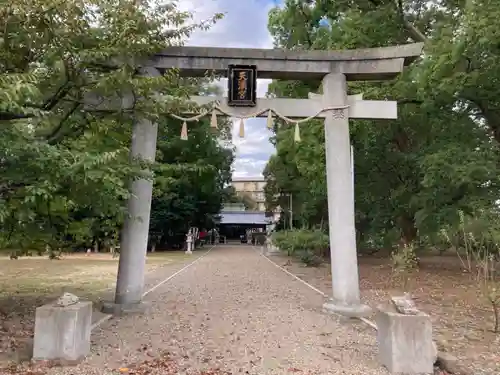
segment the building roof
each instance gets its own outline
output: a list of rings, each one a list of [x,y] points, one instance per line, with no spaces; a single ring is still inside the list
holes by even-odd
[[[265,216],[265,212],[255,211],[247,211],[243,212],[231,211],[226,212],[221,212],[220,224],[232,224],[249,225],[253,224],[258,225],[265,225],[270,223],[270,220]]]

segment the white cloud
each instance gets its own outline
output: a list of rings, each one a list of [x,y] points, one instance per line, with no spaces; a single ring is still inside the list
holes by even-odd
[[[239,137],[240,120],[234,121],[233,132],[233,143],[236,147],[236,159],[234,165],[234,171],[233,175],[236,177],[251,177],[260,176],[270,156],[274,151],[274,146],[269,141],[269,137],[272,133],[267,129],[265,119],[249,119],[244,121],[244,138]]]
[[[196,31],[188,41],[189,45],[221,47],[256,48],[272,48],[272,40],[267,30],[268,12],[274,4],[273,0],[181,0],[179,3],[182,10],[187,10],[193,13],[195,21],[207,20],[216,13],[224,13],[225,17],[207,31]],[[236,160],[234,164],[234,177],[241,177],[260,176],[268,158],[274,151],[274,146],[269,143],[270,131],[266,129],[266,119],[247,119],[245,123],[245,137],[242,139],[238,137],[239,129],[239,121],[234,121],[233,132],[233,142],[236,147]],[[270,80],[258,80],[258,96],[263,97],[266,93]],[[227,92],[227,80],[221,80],[221,87]]]

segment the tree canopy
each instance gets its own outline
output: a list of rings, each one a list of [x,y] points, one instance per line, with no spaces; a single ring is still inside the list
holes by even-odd
[[[493,1],[390,1],[380,0],[354,1],[308,1],[286,0],[283,7],[274,8],[269,14],[269,28],[277,47],[291,49],[344,49],[385,46],[424,41],[425,45],[424,55],[393,82],[349,83],[349,94],[364,93],[364,99],[394,100],[398,101],[398,120],[375,120],[351,121],[350,126],[354,151],[356,218],[359,241],[366,247],[380,247],[414,241],[435,242],[441,228],[447,225],[459,225],[459,212],[476,217],[496,210],[498,195],[498,132],[500,60],[498,45],[498,29],[492,27],[500,13]],[[293,129],[280,127],[273,138],[278,151],[268,163],[264,172],[267,182],[266,193],[269,209],[279,205],[287,210],[288,203],[283,194],[293,193],[294,217],[303,225],[323,225],[328,220],[326,194],[324,134],[322,121],[312,121],[301,127],[302,143],[293,143]],[[320,82],[273,81],[270,91],[284,97],[307,97],[307,92],[319,90]]]
[[[158,151],[158,163],[162,171],[157,172],[152,204],[152,213],[150,227],[150,237],[152,241],[164,244],[176,238],[183,239],[189,227],[196,226],[200,228],[212,228],[223,203],[228,198],[227,185],[231,179],[231,167],[234,157],[233,150],[222,146],[215,137],[210,136],[210,126],[208,121],[203,121],[201,125],[197,124],[189,133],[188,141],[181,140],[178,135],[181,129],[181,124],[177,122],[161,128],[157,147]],[[174,169],[170,168],[171,164],[184,167]],[[165,170],[162,166],[168,166]]]
[[[156,175],[153,230],[158,231],[158,220],[165,220],[163,228],[173,221],[164,217],[177,214],[176,219],[202,225],[218,210],[222,185],[229,177],[232,152],[219,146],[216,138],[224,135],[224,131],[212,134],[207,124],[201,122],[190,130],[189,141],[179,141],[180,123],[168,116],[187,107],[189,95],[206,91],[208,79],[181,79],[175,70],[168,70],[158,77],[139,76],[141,60],[168,46],[179,45],[193,30],[210,26],[220,15],[199,24],[193,23],[189,14],[178,9],[175,1],[155,5],[149,1],[115,0],[31,0],[4,4],[0,9],[0,202],[1,247],[18,248],[64,248],[106,237],[115,238],[124,216],[128,195],[128,181],[136,176],[140,168],[139,162],[128,158],[132,124],[137,115],[158,123],[160,136],[157,163],[152,167]],[[106,96],[127,93],[147,99],[135,101],[133,108],[102,111],[85,105],[84,100],[90,94]],[[190,208],[174,206],[182,199]],[[159,214],[159,207],[164,207],[164,212]]]

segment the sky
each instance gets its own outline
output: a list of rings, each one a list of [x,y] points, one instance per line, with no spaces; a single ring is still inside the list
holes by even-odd
[[[201,20],[208,19],[216,13],[224,13],[225,17],[207,31],[198,31],[194,33],[186,44],[193,46],[229,47],[250,48],[272,48],[272,40],[267,29],[268,13],[271,8],[275,6],[276,0],[180,0],[179,3],[182,10],[187,10],[193,13],[195,20]],[[268,142],[271,133],[266,127],[266,119],[247,119],[245,123],[245,135],[243,139],[238,137],[239,122],[233,123],[233,143],[236,147],[236,158],[233,168],[233,177],[255,177],[260,176],[270,156],[274,151],[274,146]],[[258,97],[265,96],[270,80],[260,79],[258,83]],[[223,80],[221,84],[223,89],[226,89],[227,81]]]

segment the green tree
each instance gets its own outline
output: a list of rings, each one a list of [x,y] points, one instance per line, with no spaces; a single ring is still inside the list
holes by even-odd
[[[169,113],[181,111],[189,94],[198,91],[200,81],[180,79],[175,71],[167,71],[162,77],[148,78],[137,76],[140,60],[170,45],[177,45],[194,29],[208,26],[213,20],[203,24],[186,25],[189,14],[178,10],[174,1],[159,5],[144,1],[120,0],[31,0],[5,3],[0,7],[0,198],[0,219],[2,246],[15,247],[61,248],[76,240],[86,241],[95,236],[96,228],[117,227],[120,223],[128,194],[127,181],[138,172],[138,164],[127,159],[133,118],[138,115],[158,122],[163,121]],[[90,93],[107,96],[129,91],[137,97],[147,98],[127,110],[103,111],[90,109],[84,105],[84,99]]]
[[[442,103],[457,101],[475,118],[482,121],[489,127],[495,140],[500,143],[500,99],[497,98],[500,56],[497,42],[500,32],[496,25],[499,13],[497,0],[475,0],[467,1],[437,0],[428,1],[420,0],[393,1],[389,0],[364,0],[360,1],[340,0],[333,6],[323,1],[318,4],[316,14],[323,12],[333,19],[338,19],[341,12],[354,10],[358,15],[356,22],[359,32],[365,32],[369,38],[376,33],[400,35],[413,41],[426,43],[426,70],[422,72],[420,84],[435,101]],[[370,29],[371,22],[364,22],[376,18],[383,27]],[[293,7],[302,7],[303,2],[294,1]],[[312,20],[308,14],[304,13],[305,17]]]
[[[150,230],[151,243],[172,244],[184,239],[184,235],[191,226],[196,226],[200,228],[211,228],[216,217],[219,213],[226,195],[225,186],[231,181],[231,167],[234,157],[233,149],[223,147],[215,135],[225,136],[228,124],[224,123],[220,132],[213,134],[208,121],[204,120],[199,122],[190,129],[188,141],[183,141],[178,136],[181,129],[181,123],[169,121],[168,126],[160,127],[159,135],[156,180],[153,197]]]
[[[459,64],[464,55],[450,57],[457,47],[448,31],[470,19],[475,28],[481,2],[434,2],[412,1],[401,2],[377,1],[356,2],[346,1],[308,3],[303,1],[287,0],[284,6],[271,11],[268,25],[277,46],[292,49],[333,49],[375,47],[407,43],[410,39],[427,42],[425,57],[418,61],[399,78],[390,82],[349,84],[350,93],[364,93],[364,98],[398,100],[399,118],[394,121],[351,121],[351,136],[355,151],[356,217],[359,241],[370,247],[390,246],[400,242],[431,241],[444,224],[457,224],[459,209],[471,215],[483,209],[491,210],[496,203],[498,187],[498,148],[490,134],[495,125],[460,94],[465,81],[484,72],[466,73]],[[320,122],[313,121],[301,127],[302,143],[293,144],[293,131],[287,128],[278,128],[276,135],[277,153],[269,162],[265,173],[268,184],[268,204],[277,205],[276,198],[291,190],[296,191],[300,209],[293,210],[311,224],[319,224],[327,220],[323,128]],[[274,81],[270,90],[279,96],[306,97],[307,92],[319,90],[320,82],[286,82]],[[488,87],[476,84],[477,97],[487,97],[496,100],[498,89],[493,88],[499,73],[489,69]],[[490,51],[496,32],[487,27],[482,33],[485,56],[493,56]],[[482,60],[482,50],[479,46],[473,51],[468,49],[467,56],[475,61]],[[473,33],[473,27],[463,27],[463,33]],[[445,68],[453,58],[455,70]]]
[[[235,203],[242,204],[246,210],[258,210],[258,202],[254,198],[249,192],[237,192],[233,186],[228,186],[225,191],[226,195],[225,198],[225,202],[230,203]]]

